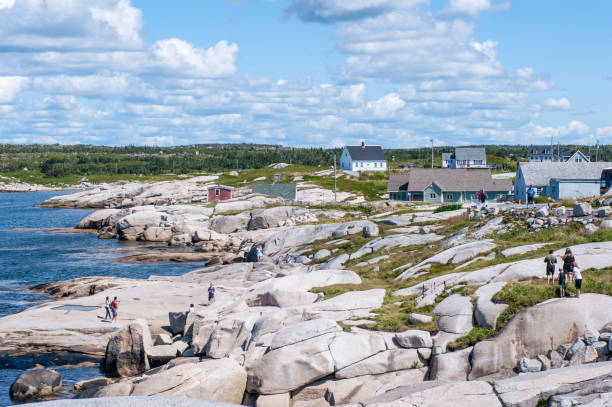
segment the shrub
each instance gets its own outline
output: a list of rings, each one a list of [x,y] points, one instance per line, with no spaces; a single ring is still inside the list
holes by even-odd
[[[434,213],[438,213],[442,212],[449,211],[457,210],[462,208],[462,205],[460,204],[450,204],[446,205],[443,205],[439,207],[434,210]]]

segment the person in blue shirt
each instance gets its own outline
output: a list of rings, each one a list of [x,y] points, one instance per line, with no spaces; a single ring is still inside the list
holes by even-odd
[[[210,303],[214,301],[215,291],[215,287],[214,289],[213,283],[210,283],[208,290],[208,302]]]
[[[535,202],[535,198],[536,192],[532,185],[531,184],[527,191],[527,197],[528,201],[527,204],[534,204]]]

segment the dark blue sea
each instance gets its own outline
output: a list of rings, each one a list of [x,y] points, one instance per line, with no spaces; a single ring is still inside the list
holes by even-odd
[[[125,249],[135,248],[134,244],[128,245],[113,239],[98,239],[95,234],[80,234],[50,233],[40,230],[46,228],[71,228],[92,211],[82,210],[39,208],[35,206],[50,197],[62,194],[57,192],[38,192],[40,193],[0,194],[0,317],[19,312],[42,301],[48,301],[50,297],[28,291],[28,287],[37,284],[86,276],[114,276],[132,278],[146,278],[152,275],[179,275],[203,266],[203,263],[194,263],[146,264],[113,262],[109,261],[120,252],[125,256]],[[10,405],[9,389],[14,379],[38,361],[18,360],[0,361],[0,405]],[[102,375],[97,366],[62,366],[56,368],[62,373],[64,384],[63,397],[70,397],[69,388],[77,381]],[[43,363],[55,367],[53,359]],[[24,231],[10,231],[15,228],[32,229]]]

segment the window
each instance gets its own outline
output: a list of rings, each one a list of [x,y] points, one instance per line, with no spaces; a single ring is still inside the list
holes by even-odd
[[[217,196],[217,198],[220,194],[220,190],[221,189],[217,188],[215,190],[215,196]]]
[[[376,161],[374,164],[375,169],[376,167],[377,169],[378,164]]]
[[[451,200],[455,198],[454,197],[452,193],[448,193],[450,194],[446,194],[446,198],[447,200]]]
[[[536,196],[541,196],[542,190],[542,188],[536,188]]]
[[[435,199],[436,198],[436,194],[434,193],[430,193],[430,197],[431,199]]]

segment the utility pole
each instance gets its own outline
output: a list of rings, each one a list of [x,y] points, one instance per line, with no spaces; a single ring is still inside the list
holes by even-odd
[[[336,190],[336,155],[334,152],[334,199],[335,203],[337,201]]]
[[[598,162],[598,157],[599,143],[597,139],[596,148],[596,157],[595,162]]]
[[[434,166],[434,139],[432,138],[430,139],[432,147],[431,156],[431,167],[433,170]]]

